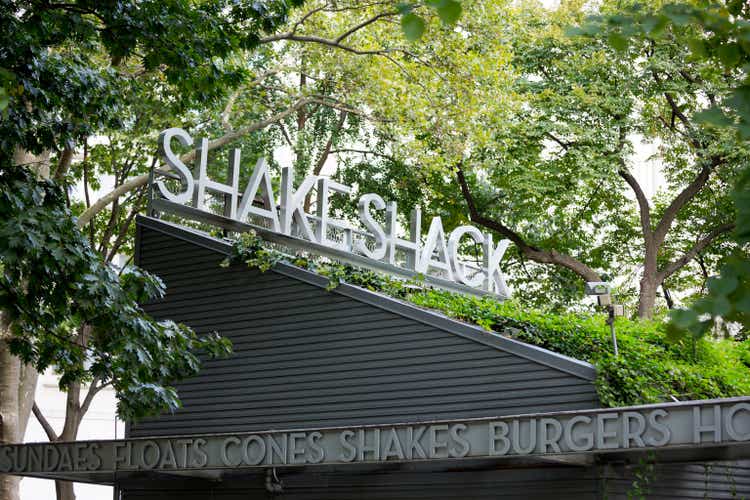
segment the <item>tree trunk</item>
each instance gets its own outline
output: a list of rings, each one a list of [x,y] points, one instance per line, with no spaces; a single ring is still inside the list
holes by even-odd
[[[66,481],[55,480],[56,496],[56,500],[75,500],[76,498],[74,490],[74,483]]]
[[[38,374],[33,367],[23,365],[17,357],[11,354],[6,340],[9,334],[9,324],[6,320],[5,315],[0,310],[0,444],[13,443],[19,443],[23,441],[27,424],[30,416],[34,398]],[[23,150],[17,149],[14,153],[14,164],[28,165],[41,178],[49,178],[49,160],[50,152],[46,151],[39,155],[33,155]],[[0,474],[0,500],[19,500],[20,477]]]
[[[640,282],[640,289],[638,307],[638,317],[642,319],[651,319],[653,315],[653,311],[655,304],[658,285],[655,277],[644,272],[644,275]]]
[[[0,474],[0,499],[5,500],[20,500],[19,487],[20,481],[20,477],[2,474]]]
[[[80,382],[74,382],[69,385],[66,397],[66,407],[65,420],[62,431],[56,441],[65,442],[74,441],[77,437],[81,421],[83,416],[80,399],[81,390],[81,386]],[[56,480],[55,484],[57,500],[76,500],[73,483],[68,481],[62,481]],[[85,338],[82,333],[78,341],[85,346]]]
[[[3,315],[0,314],[0,444],[13,443],[19,442],[19,394],[20,363],[19,359],[11,354],[5,339],[7,335],[8,325],[5,321]],[[0,474],[0,500],[19,500],[19,478],[13,476]]]

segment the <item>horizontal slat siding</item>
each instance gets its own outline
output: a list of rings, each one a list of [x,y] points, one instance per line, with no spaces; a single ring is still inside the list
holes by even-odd
[[[139,264],[162,277],[167,287],[166,299],[144,307],[154,316],[186,323],[201,333],[216,331],[232,340],[235,349],[231,358],[205,361],[200,376],[177,385],[184,407],[174,414],[146,420],[130,426],[129,435],[133,437],[172,434],[251,431],[272,428],[385,423],[394,421],[473,417],[597,407],[593,383],[546,366],[449,333],[413,320],[273,272],[261,273],[243,266],[221,267],[224,256],[150,229],[139,228]]]
[[[513,470],[434,472],[391,472],[348,474],[342,472],[332,473],[305,473],[301,474],[278,470],[285,489],[277,498],[292,500],[349,500],[356,499],[369,500],[392,499],[491,499],[530,500],[543,499],[570,500],[598,500],[596,495],[597,481],[591,472],[581,469],[568,469],[549,468],[534,470]],[[202,491],[203,497],[198,496],[193,497],[189,491],[162,489],[158,491],[148,490],[126,490],[123,500],[182,500],[196,498],[223,500],[250,500],[270,497],[263,487],[263,476],[253,481],[224,481],[224,485]]]
[[[698,464],[656,464],[654,472],[645,475],[651,479],[642,496],[637,494],[633,484],[635,470],[631,467],[511,469],[480,471],[412,472],[372,472],[366,473],[277,471],[284,486],[284,491],[278,498],[291,500],[334,499],[358,499],[365,500],[398,499],[510,499],[528,500],[567,499],[585,500],[641,498],[648,500],[711,499],[750,499],[750,461],[728,463]],[[186,500],[190,499],[245,500],[268,498],[262,475],[251,479],[226,480],[214,487],[188,491],[157,482],[142,489],[126,489],[122,500]]]
[[[750,460],[732,462],[721,462],[694,464],[656,464],[652,473],[636,467],[622,467],[606,469],[603,475],[603,482],[608,498],[626,498],[628,494],[633,494],[635,490],[636,475],[640,473],[648,481],[639,480],[639,489],[646,493],[645,498],[657,500],[662,499],[750,499]]]

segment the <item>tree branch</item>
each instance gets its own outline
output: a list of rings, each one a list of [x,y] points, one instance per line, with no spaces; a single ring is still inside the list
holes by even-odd
[[[664,91],[663,93],[668,104],[672,110],[673,120],[675,116],[681,121],[689,133],[687,136],[687,141],[697,149],[702,149],[703,145],[696,138],[694,129],[689,119],[680,109],[671,93],[668,91]],[[652,69],[651,72],[656,82],[660,86],[662,85],[662,81],[655,69]]]
[[[74,149],[69,147],[65,147],[62,152],[59,160],[57,168],[54,175],[54,180],[59,183],[64,179],[71,164],[74,153]]]
[[[392,51],[392,49],[362,50],[347,45],[343,45],[333,40],[311,35],[298,35],[291,33],[285,33],[264,38],[260,40],[260,43],[267,43],[275,41],[284,40],[303,42],[315,43],[339,49],[359,55],[375,55],[384,54]]]
[[[572,143],[564,141],[555,136],[549,132],[546,132],[543,134],[555,142],[559,145],[565,150],[567,151],[572,144]]]
[[[296,33],[297,29],[309,19],[314,14],[323,10],[328,6],[325,4],[308,12],[304,15],[294,24],[292,28],[291,33]]]
[[[291,139],[287,132],[285,127],[284,127],[283,123],[277,123],[277,125],[281,131],[284,138],[287,143],[290,147],[294,147]]]
[[[102,384],[100,378],[95,378],[92,382],[82,403],[80,407],[80,418],[82,419],[88,410],[94,397],[105,387],[109,384]]]
[[[279,69],[273,69],[263,73],[254,79],[253,81],[246,85],[242,85],[235,90],[229,97],[220,117],[221,124],[226,131],[232,131],[230,120],[234,105],[237,99],[245,89],[259,84],[268,77],[279,72]]]
[[[698,241],[695,245],[682,256],[676,260],[665,265],[658,273],[658,280],[660,282],[667,278],[683,267],[716,239],[717,237],[734,229],[735,223],[726,223],[715,228],[711,231],[702,239]]]
[[[351,28],[335,38],[331,39],[310,35],[297,35],[296,31],[300,24],[317,11],[313,10],[305,15],[297,24],[295,24],[292,30],[288,32],[261,38],[259,42],[260,44],[283,40],[314,43],[344,50],[359,55],[371,55],[388,53],[391,49],[369,50],[362,50],[346,45],[342,45],[342,41],[356,32],[377,21],[382,18],[395,16],[399,13],[395,11],[382,12]]]
[[[397,161],[395,157],[384,153],[380,153],[375,151],[358,149],[348,148],[344,148],[340,149],[334,149],[330,151],[330,154],[347,153],[356,153],[364,155],[371,155],[381,157],[389,160],[394,162]]]
[[[48,438],[50,442],[54,442],[58,440],[58,436],[57,435],[52,427],[49,422],[43,414],[35,401],[32,407],[32,411]]]
[[[341,110],[340,113],[339,119],[335,127],[330,134],[316,165],[314,166],[313,175],[319,175],[326,161],[330,154],[333,141],[343,127],[349,112]]]
[[[544,250],[527,243],[522,236],[500,222],[483,216],[478,210],[467,183],[462,169],[459,164],[456,174],[464,198],[469,209],[470,220],[475,223],[497,232],[507,238],[514,243],[522,254],[531,260],[541,263],[558,265],[567,268],[588,281],[601,281],[599,274],[588,266],[569,255],[560,253],[555,250]]]
[[[384,12],[376,15],[370,18],[355,26],[338,36],[334,41],[335,43],[339,43],[357,31],[377,21],[382,18],[387,17],[391,17],[396,15],[399,13],[396,11],[392,11],[390,12]]]
[[[117,253],[124,242],[128,235],[128,231],[133,220],[140,210],[142,203],[143,194],[142,192],[138,199],[134,201],[131,209],[125,220],[121,224],[118,234],[110,250],[105,259],[105,262],[111,262],[114,257]]]
[[[650,216],[650,207],[647,199],[640,185],[632,174],[624,170],[619,170],[618,173],[626,182],[630,186],[634,193],[639,207],[640,220],[644,238],[648,242],[652,239],[653,235]]]
[[[713,155],[709,165],[704,165],[698,174],[673,200],[665,210],[659,222],[654,230],[654,239],[658,246],[663,242],[674,220],[682,208],[700,192],[707,182],[713,169],[722,162],[722,158]]]

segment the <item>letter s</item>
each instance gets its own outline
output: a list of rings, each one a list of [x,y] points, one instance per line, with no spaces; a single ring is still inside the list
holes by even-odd
[[[372,234],[375,240],[375,247],[372,251],[367,246],[364,239],[355,239],[353,245],[355,251],[369,258],[377,260],[383,259],[386,253],[386,246],[385,242],[386,238],[385,232],[383,228],[375,219],[369,210],[371,205],[377,210],[383,210],[386,206],[385,202],[378,194],[369,193],[361,196],[358,205],[358,211],[360,219],[362,222]]]
[[[470,443],[462,434],[467,430],[467,426],[463,424],[455,424],[450,427],[450,437],[457,446],[452,446],[449,450],[450,456],[454,458],[461,458],[466,456],[470,450]]]
[[[671,438],[671,429],[658,419],[668,418],[668,414],[665,410],[657,409],[649,413],[647,417],[648,422],[651,428],[658,433],[661,434],[661,438],[655,438],[650,436],[645,439],[646,443],[651,446],[658,447],[668,444]]]
[[[159,137],[159,153],[164,157],[167,164],[178,172],[181,178],[181,182],[186,185],[185,191],[179,194],[175,194],[168,190],[164,182],[160,180],[155,182],[160,193],[168,200],[177,203],[183,204],[188,202],[192,197],[194,186],[194,179],[189,169],[171,149],[171,139],[176,137],[183,146],[190,146],[194,142],[187,132],[180,128],[169,128],[161,133]]]
[[[357,455],[357,448],[348,440],[356,434],[350,430],[345,430],[340,433],[339,438],[340,443],[342,447],[345,451],[341,453],[340,460],[344,462],[350,462],[354,461]]]

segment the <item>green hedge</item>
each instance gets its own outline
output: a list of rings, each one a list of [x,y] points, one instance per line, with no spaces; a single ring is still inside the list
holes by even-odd
[[[596,387],[602,404],[612,407],[680,400],[703,399],[750,395],[750,341],[716,340],[710,339],[670,341],[667,336],[665,323],[653,321],[634,321],[619,317],[615,322],[620,356],[614,356],[610,332],[603,313],[592,316],[543,312],[531,309],[512,301],[500,302],[488,297],[482,298],[428,289],[418,282],[402,282],[377,273],[331,262],[321,262],[301,257],[290,258],[265,247],[265,243],[252,233],[245,233],[236,241],[234,260],[265,271],[282,259],[328,277],[331,289],[344,282],[397,297],[423,307],[438,310],[450,317],[479,325],[488,330],[571,357],[592,363],[597,369]]]
[[[615,324],[620,355],[614,356],[610,332],[603,313],[591,316],[542,312],[526,308],[513,301],[499,302],[489,298],[480,298],[430,290],[411,294],[405,298],[418,305],[441,311],[451,317],[479,325],[486,329],[575,358],[587,361],[596,366],[598,374],[596,384],[602,404],[609,406],[622,406],[665,401],[730,397],[750,394],[750,343],[731,340],[718,341],[711,339],[670,341],[667,336],[665,323],[653,321],[640,321],[618,318]]]

